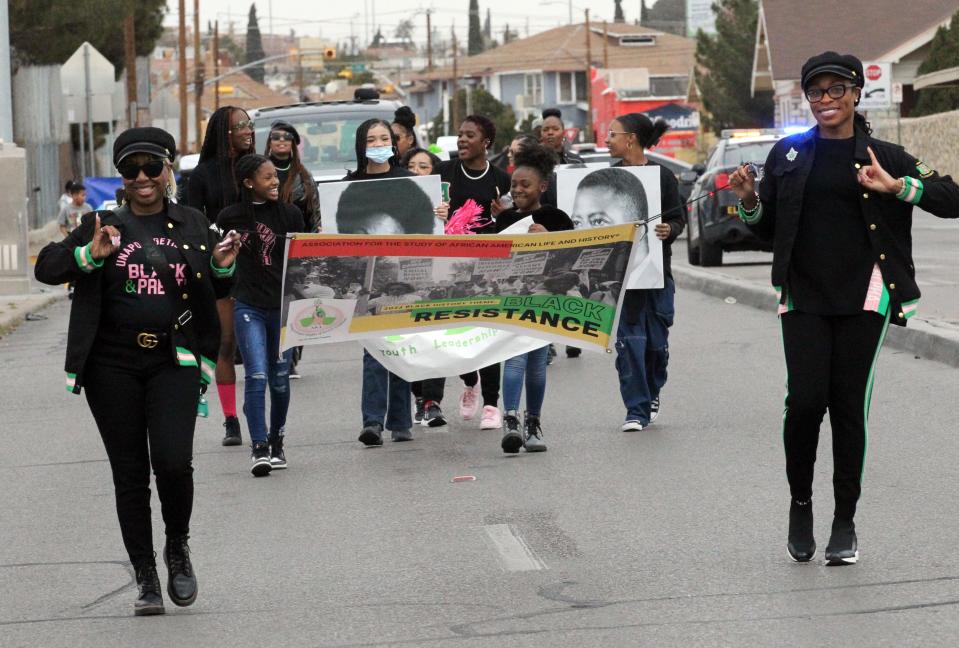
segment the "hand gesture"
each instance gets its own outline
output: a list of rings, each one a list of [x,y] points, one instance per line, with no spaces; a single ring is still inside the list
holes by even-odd
[[[755,177],[748,171],[748,165],[742,165],[729,175],[728,183],[730,188],[745,205],[748,209],[756,206],[751,203],[754,199],[756,191],[755,184]]]
[[[897,194],[902,188],[902,182],[898,179],[893,178],[879,163],[871,147],[867,147],[871,162],[870,165],[860,168],[858,175],[858,179],[861,185],[870,190],[880,193],[888,193]]]
[[[93,236],[90,245],[90,254],[94,260],[104,259],[117,251],[120,246],[120,232],[113,226],[109,225],[102,227],[99,215],[95,215],[95,219]]]
[[[434,213],[437,218],[445,223],[448,219],[449,213],[449,202],[440,202],[438,206],[434,209]]]
[[[666,223],[657,223],[655,226],[654,231],[657,238],[661,240],[666,240],[670,236],[671,232],[671,226]]]
[[[497,198],[491,202],[491,206],[490,208],[491,214],[494,218],[498,216],[502,211],[506,211],[504,206],[499,198]]]
[[[234,230],[230,230],[219,244],[213,249],[213,257],[215,265],[220,268],[227,268],[235,262],[241,243],[241,235]]]

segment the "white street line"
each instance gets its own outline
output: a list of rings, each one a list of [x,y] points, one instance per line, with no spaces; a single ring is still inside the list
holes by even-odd
[[[512,525],[506,524],[485,525],[484,529],[491,544],[501,560],[505,571],[531,571],[548,569],[547,565],[533,551]]]

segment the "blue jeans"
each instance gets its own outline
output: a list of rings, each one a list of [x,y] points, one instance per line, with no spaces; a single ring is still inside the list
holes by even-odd
[[[361,411],[364,426],[377,423],[392,431],[410,430],[412,426],[411,403],[411,390],[410,383],[391,373],[364,349],[363,360]]]
[[[616,346],[617,353],[616,366],[619,376],[621,394],[626,410],[626,420],[637,420],[648,426],[650,419],[650,404],[659,394],[667,379],[668,351],[668,328],[673,324],[675,283],[667,277],[664,289],[645,289],[646,299],[635,323],[628,323],[625,314],[621,315],[618,328]]]
[[[268,441],[265,410],[265,390],[269,386],[271,401],[269,435],[283,436],[290,401],[289,372],[292,349],[279,354],[280,321],[280,310],[259,308],[236,301],[234,311],[234,320],[237,344],[241,352],[245,371],[244,412],[253,444]]]
[[[541,413],[546,387],[546,374],[549,344],[538,349],[507,359],[504,365],[503,380],[503,396],[505,411],[518,411],[524,383],[526,387],[526,410],[528,415],[539,417]]]

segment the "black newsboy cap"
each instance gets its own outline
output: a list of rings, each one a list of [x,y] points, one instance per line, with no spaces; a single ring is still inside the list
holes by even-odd
[[[145,153],[168,159],[171,163],[175,160],[176,152],[176,145],[173,136],[162,129],[154,127],[138,127],[128,129],[119,135],[115,141],[113,149],[113,162],[116,167],[126,157],[135,153]]]
[[[271,124],[270,131],[285,131],[293,136],[295,145],[299,145],[301,140],[298,132],[292,124],[278,119]]]
[[[864,87],[864,75],[862,62],[856,57],[848,54],[842,55],[832,51],[826,51],[807,60],[801,70],[801,85],[804,91],[812,79],[821,74],[830,73],[853,81],[857,87]]]

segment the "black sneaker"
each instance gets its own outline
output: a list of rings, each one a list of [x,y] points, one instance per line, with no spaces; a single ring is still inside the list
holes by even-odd
[[[366,425],[365,425],[358,439],[362,443],[367,446],[383,446],[383,441],[382,435],[383,431],[383,426],[379,423],[371,423]]]
[[[242,445],[242,441],[240,423],[236,416],[230,416],[225,419],[224,425],[225,431],[225,435],[221,443],[224,446],[237,446]]]
[[[272,470],[279,470],[288,468],[283,445],[284,443],[284,435],[271,435],[268,439],[270,447],[270,461]]]
[[[423,424],[425,413],[425,402],[423,398],[415,397],[415,403],[414,424]]]
[[[548,350],[547,361],[547,365],[551,365],[557,355],[557,353],[553,344],[550,344]]]
[[[155,566],[143,566],[136,570],[136,578],[138,594],[134,604],[134,612],[135,616],[160,615],[165,613],[158,574]]]
[[[844,519],[836,517],[833,521],[830,539],[825,552],[826,566],[839,566],[856,564],[859,556],[857,539],[854,522],[850,519]]]
[[[582,349],[577,347],[571,346],[566,346],[566,357],[570,359],[579,358],[582,353]]]
[[[272,469],[270,450],[268,442],[257,442],[252,445],[251,452],[251,466],[250,471],[256,477],[260,477],[268,475]]]
[[[657,419],[660,409],[660,397],[657,397],[651,401],[650,408],[650,425]]]
[[[531,416],[527,415],[525,419],[524,432],[524,447],[527,452],[543,452],[548,449],[543,439],[543,434],[538,416]]]
[[[438,427],[445,426],[447,422],[438,403],[434,401],[426,401],[424,409],[426,410],[423,419],[423,424],[429,427]]]
[[[186,537],[174,539],[168,539],[163,553],[163,557],[168,569],[168,577],[167,592],[174,604],[181,607],[190,606],[195,602],[198,590],[197,583],[190,558],[190,551]]]
[[[519,452],[524,443],[524,437],[520,429],[520,422],[514,411],[508,411],[503,419],[503,424],[504,434],[502,438],[501,445],[502,450],[506,453],[514,454]]]
[[[787,546],[787,552],[791,560],[795,562],[810,562],[815,556],[817,546],[814,538],[813,513],[811,499],[801,503],[793,499],[790,504],[789,519],[789,528]]]

